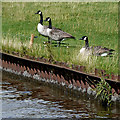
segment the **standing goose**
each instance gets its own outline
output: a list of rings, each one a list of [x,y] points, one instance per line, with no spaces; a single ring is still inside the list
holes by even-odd
[[[84,47],[80,49],[80,53],[84,54],[85,55],[91,55],[92,54],[98,56],[106,56],[111,55],[113,51],[114,51],[116,50],[105,48],[107,47],[97,46],[93,46],[89,47],[88,38],[87,36],[82,36],[84,37],[80,38],[80,40],[84,40],[85,42],[85,47]]]
[[[38,32],[42,35],[46,37],[48,37],[48,35],[47,30],[48,26],[44,26],[43,23],[43,16],[41,11],[39,10],[40,11],[36,11],[38,12],[34,14],[39,14],[40,16],[40,21],[37,26]]]
[[[47,17],[45,21],[48,21],[49,22],[49,26],[47,30],[48,35],[51,39],[59,42],[59,46],[60,46],[60,42],[66,38],[70,38],[75,39],[75,37],[74,37],[68,33],[65,32],[60,29],[56,29],[52,28],[52,22],[50,17]],[[58,46],[58,45],[57,44],[57,46]]]
[[[47,32],[47,28],[50,26],[44,26],[43,23],[43,15],[41,11],[39,10],[38,9],[37,13],[34,14],[39,14],[40,16],[40,22],[38,23],[37,28],[38,32],[43,36],[48,37],[48,43],[50,43],[50,39]],[[61,30],[58,28],[53,27],[53,29],[58,29]]]

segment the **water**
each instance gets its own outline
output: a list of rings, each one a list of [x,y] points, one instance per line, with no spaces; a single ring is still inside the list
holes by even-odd
[[[103,107],[98,100],[94,100],[94,97],[90,97],[84,94],[85,93],[80,94],[76,91],[74,92],[60,86],[54,85],[50,85],[49,83],[39,82],[35,80],[12,74],[11,73],[3,72],[2,81],[2,83],[0,83],[0,87],[2,84],[2,91],[0,95],[2,95],[2,118],[113,118],[120,117],[120,104],[118,103],[114,103],[112,107],[108,109]]]

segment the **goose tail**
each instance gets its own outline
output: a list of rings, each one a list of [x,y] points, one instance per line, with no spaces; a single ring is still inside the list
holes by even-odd
[[[74,39],[77,39],[73,36],[69,37],[71,38]]]
[[[109,49],[105,47],[102,49],[106,49],[104,50],[111,52],[116,51],[113,49]]]
[[[75,37],[68,33],[64,32],[63,35],[63,37],[68,38],[77,39]]]
[[[113,49],[108,50],[111,52],[116,51]]]

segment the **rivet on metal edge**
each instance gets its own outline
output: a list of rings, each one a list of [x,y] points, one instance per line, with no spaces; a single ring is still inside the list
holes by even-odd
[[[11,67],[11,63],[9,61],[9,69],[13,68]]]
[[[30,69],[27,65],[26,69],[29,74],[30,74]]]
[[[76,82],[77,83],[77,87],[81,87],[81,85],[78,79]]]
[[[23,66],[25,72],[26,68],[24,65],[24,68]]]
[[[73,87],[74,85],[76,88],[77,85],[74,79],[72,79],[73,83]]]
[[[20,68],[18,67],[20,67],[18,63],[17,66],[17,72],[20,72]]]
[[[85,86],[82,80],[81,81],[81,86],[84,90]]]
[[[14,63],[14,70],[16,71],[17,70],[16,65],[16,63]]]
[[[41,71],[41,77],[44,78],[44,73],[45,72]]]
[[[34,75],[35,73],[36,75],[37,71],[34,67]]]
[[[53,79],[56,80],[57,80],[57,78],[55,74],[53,74]]]
[[[2,60],[2,66],[4,69],[4,60]]]
[[[5,61],[4,64],[5,64],[5,68],[7,68],[7,61]]]
[[[39,69],[37,69],[37,73],[41,78],[41,73]]]
[[[61,83],[61,79],[57,73],[57,80],[60,84]]]
[[[89,85],[86,81],[85,84],[86,92],[87,92]]]
[[[31,67],[31,75],[33,76],[34,75],[34,71]]]
[[[61,82],[65,82],[65,80],[63,76],[61,74]]]
[[[24,70],[23,66],[20,67],[20,68],[20,69],[23,74]]]
[[[45,73],[45,79],[48,79],[48,75],[46,70]]]
[[[12,62],[11,65],[12,70],[14,70],[14,66]]]

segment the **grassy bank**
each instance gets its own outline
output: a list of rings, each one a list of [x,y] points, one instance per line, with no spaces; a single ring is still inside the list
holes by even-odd
[[[38,3],[32,3],[26,2],[28,3],[22,2],[24,3],[3,3],[2,8],[2,45],[3,51],[5,50],[16,51],[37,57],[44,57],[50,59],[52,53],[52,59],[59,61],[63,61],[72,64],[85,65],[87,68],[86,72],[93,72],[94,68],[103,69],[109,73],[114,72],[112,73],[118,74],[118,3],[82,3],[83,2],[77,3],[61,3],[57,2],[45,3],[44,2]],[[53,44],[48,47],[44,46],[43,42],[48,40],[46,37],[40,36],[36,29],[36,27],[39,21],[39,16],[34,14],[39,8],[43,13],[44,20],[48,16],[52,18],[53,26],[60,28],[76,37],[76,40],[70,39],[62,42],[64,43],[58,48]],[[91,57],[87,59],[79,56],[79,51],[84,45],[84,41],[79,41],[78,39],[85,35],[89,37],[89,44],[95,46],[101,45],[110,48],[115,49],[115,54],[111,57]],[[39,37],[34,40],[33,48],[28,48],[31,34]],[[65,46],[69,46],[68,48]],[[43,23],[46,24],[48,23]]]

